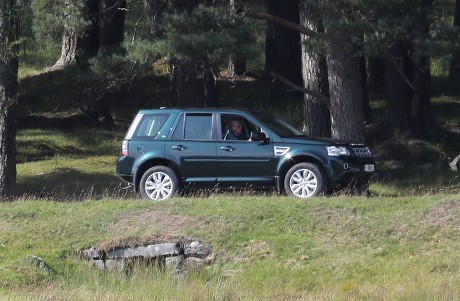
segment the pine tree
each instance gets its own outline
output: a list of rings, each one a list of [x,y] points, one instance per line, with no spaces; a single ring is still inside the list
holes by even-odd
[[[219,67],[226,63],[230,54],[249,56],[253,53],[252,49],[253,37],[247,27],[239,17],[230,16],[227,5],[202,4],[194,6],[188,2],[184,3],[177,0],[167,6],[162,13],[160,18],[155,18],[158,23],[156,31],[161,34],[148,38],[138,39],[126,46],[131,57],[141,62],[147,58],[167,58],[170,63],[170,84],[172,99],[172,105],[179,106],[219,106],[219,99],[217,81],[219,74]]]

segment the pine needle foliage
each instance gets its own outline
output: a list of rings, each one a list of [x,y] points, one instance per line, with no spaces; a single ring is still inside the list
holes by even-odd
[[[230,14],[227,6],[214,6],[198,5],[196,8],[189,12],[184,11],[180,12],[169,11],[163,15],[160,23],[160,29],[162,33],[161,37],[139,38],[124,44],[131,58],[139,62],[145,62],[155,60],[159,58],[167,58],[172,60],[195,61],[207,58],[214,64],[223,64],[228,58],[229,54],[243,54],[247,57],[256,56],[256,35],[252,32],[250,27],[245,24],[242,18],[236,17]]]

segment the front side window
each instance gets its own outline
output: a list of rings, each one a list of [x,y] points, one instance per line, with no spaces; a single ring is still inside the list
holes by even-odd
[[[157,139],[163,126],[169,117],[169,114],[155,114],[153,115],[143,115],[140,121],[134,136],[139,137],[149,137],[155,139]]]
[[[242,116],[233,114],[221,114],[222,130],[222,140],[249,140],[251,132],[258,132],[262,130],[257,126],[250,122]]]

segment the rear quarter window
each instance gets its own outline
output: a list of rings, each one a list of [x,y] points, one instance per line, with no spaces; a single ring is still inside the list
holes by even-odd
[[[166,121],[169,119],[170,114],[154,114],[150,115],[143,115],[135,132],[133,137],[146,137],[155,139],[162,138],[166,137],[167,133],[162,133],[162,130]]]

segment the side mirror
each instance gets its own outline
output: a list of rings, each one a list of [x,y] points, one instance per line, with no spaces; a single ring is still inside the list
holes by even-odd
[[[251,132],[250,136],[250,140],[253,141],[260,141],[266,143],[269,141],[269,138],[267,138],[265,133],[261,132]]]

